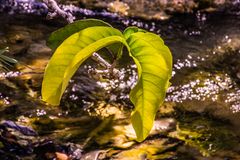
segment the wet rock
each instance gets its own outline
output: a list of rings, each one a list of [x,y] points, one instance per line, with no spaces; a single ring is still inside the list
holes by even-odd
[[[28,127],[22,126],[21,125],[17,125],[15,122],[11,121],[5,121],[1,122],[1,125],[5,127],[15,129],[15,130],[20,132],[25,135],[30,136],[36,136],[37,134],[34,130]]]
[[[237,72],[236,76],[238,76],[236,77],[240,79],[240,71],[238,72]]]
[[[163,138],[159,139],[149,140],[142,143],[138,144],[131,148],[130,149],[121,151],[116,154],[116,152],[109,152],[109,154],[105,154],[115,160],[136,160],[155,159],[170,159],[174,157],[174,152],[172,152],[177,145],[179,145],[178,142],[175,142],[165,138]]]
[[[38,131],[41,134],[52,134],[51,136],[55,138],[63,139],[67,140],[71,139],[76,136],[76,137],[79,136],[79,140],[81,135],[83,137],[87,135],[83,134],[89,132],[96,127],[96,125],[100,123],[101,122],[97,119],[91,118],[92,117],[82,115],[78,118],[67,118],[61,117],[44,117],[34,118],[30,121],[34,129]],[[65,130],[65,132],[59,132],[63,130]],[[84,124],[88,124],[87,126]]]
[[[98,150],[96,151],[92,151],[85,154],[81,157],[81,160],[99,160],[99,155],[103,152],[105,151]]]
[[[145,0],[125,0],[121,1],[117,0],[71,0],[65,1],[61,0],[60,2],[68,5],[65,10],[76,11],[88,15],[92,12],[89,10],[87,11],[81,8],[76,10],[76,5],[83,6],[87,8],[93,9],[98,8],[104,9],[108,9],[113,12],[122,14],[123,15],[128,15],[137,17],[141,17],[147,19],[167,19],[171,15],[177,13],[191,13],[197,10],[202,10],[210,12],[213,11],[220,11],[224,10],[229,12],[239,10],[239,2],[235,1],[227,0],[211,0],[213,1],[205,0],[197,0],[199,1],[191,0],[168,0],[170,1],[162,0],[151,0],[153,1]],[[12,14],[17,13],[25,14],[46,15],[48,11],[47,7],[44,3],[33,0],[26,1],[10,0],[4,0],[0,5],[0,12],[7,12]],[[75,5],[74,7],[68,4]]]
[[[201,71],[196,71],[189,74],[185,76],[181,84],[175,87],[174,86],[170,87],[169,94],[167,97],[168,101],[176,101],[175,108],[183,108],[188,111],[194,111],[202,114],[206,113],[210,115],[219,119],[223,119],[231,121],[232,124],[239,126],[239,113],[240,115],[238,104],[239,106],[239,91],[238,87],[235,82],[228,74],[220,72],[208,72],[199,70]]]
[[[204,52],[199,52],[197,57],[194,58],[193,56],[189,55],[185,60],[186,63],[180,62],[176,62],[174,66],[176,73],[172,79],[173,85],[169,89],[169,93],[167,97],[167,101],[174,102],[172,105],[177,108],[183,108],[188,111],[199,112],[197,113],[208,114],[218,119],[224,119],[229,121],[237,127],[239,120],[239,101],[240,103],[239,94],[239,80],[237,77],[239,65],[240,47],[239,34],[235,34],[238,29],[236,28],[224,35],[219,37],[216,42],[212,47],[208,49]],[[238,128],[236,131],[239,132]],[[179,88],[176,90],[174,89]]]
[[[104,88],[100,87],[97,83],[96,79],[91,78],[89,75],[88,71],[85,67],[82,67],[77,71],[76,75],[78,76],[73,77],[69,84],[69,86],[66,91],[65,95],[63,95],[62,102],[65,106],[73,106],[70,108],[74,109],[74,105],[70,105],[73,104],[77,104],[86,108],[86,110],[96,110],[96,112],[98,107],[96,107],[97,106],[103,106],[103,108],[106,104],[107,103],[103,102],[108,100],[110,96]],[[94,108],[93,105],[94,103],[96,106],[94,104]]]
[[[9,154],[11,154],[15,153],[16,157],[18,155],[27,155],[33,153],[33,143],[37,141],[35,138],[36,134],[33,130],[27,127],[19,125],[11,121],[5,121],[0,124],[0,140],[4,146],[2,150],[6,151],[4,152],[9,152]]]
[[[3,152],[1,156],[0,157],[4,158],[5,159],[17,159],[20,157],[29,158],[33,158],[34,157],[38,159],[52,159],[56,158],[60,160],[73,159],[80,159],[82,155],[82,151],[81,146],[77,145],[78,144],[68,143],[62,144],[58,142],[48,139],[40,138],[33,129],[30,128],[26,126],[20,125],[12,121],[3,121],[0,125],[0,153]]]
[[[125,3],[117,1],[116,1],[109,3],[108,8],[108,10],[110,10],[112,12],[118,13],[126,16],[127,15],[128,15],[129,6]]]
[[[16,26],[12,26],[8,32],[7,36],[6,34],[7,40],[7,41],[10,45],[9,44],[10,52],[11,53],[17,55],[15,54],[19,54],[24,53],[27,49],[29,45],[32,41],[32,39],[30,33],[27,31],[22,30],[21,31],[22,27]]]
[[[114,147],[125,149],[130,147],[134,145],[136,142],[134,141],[136,138],[135,132],[131,124],[126,125],[124,121],[123,120],[120,124],[116,124],[109,130],[111,131],[106,131],[99,135],[95,138],[95,141],[100,145],[108,144]],[[152,129],[149,135],[149,137],[164,135],[166,135],[169,131],[174,130],[176,125],[176,121],[174,119],[170,118],[164,118],[166,119],[161,119],[154,121],[154,124]]]
[[[8,42],[14,44],[18,43],[22,43],[24,41],[29,41],[29,37],[30,38],[29,32],[20,31],[22,32],[20,33],[11,33],[8,38]]]
[[[176,120],[172,118],[164,118],[154,121],[154,124],[152,129],[150,133],[150,135],[164,134],[162,133],[166,132],[165,133],[175,129],[176,127]]]
[[[188,152],[194,156],[192,157],[201,156],[209,156],[216,157],[220,156],[221,157],[223,152],[227,153],[228,152],[233,152],[230,154],[236,154],[239,150],[239,138],[232,125],[225,121],[213,119],[206,115],[198,119],[199,114],[195,112],[183,112],[185,111],[179,113],[178,118],[177,130],[170,133],[169,136],[184,141],[186,145],[192,146],[196,149],[195,152]],[[199,150],[200,152],[202,154],[199,154]]]
[[[124,15],[128,15],[132,16],[141,17],[148,19],[164,19],[164,17],[168,17],[167,13],[168,14],[177,13],[189,13],[194,11],[195,10],[203,10],[203,9],[207,11],[218,10],[222,10],[225,8],[232,8],[229,6],[233,6],[236,5],[235,8],[237,8],[237,4],[229,0],[213,0],[215,1],[204,0],[196,1],[192,0],[188,1],[184,0],[172,0],[168,1],[164,0],[155,0],[151,1],[145,0],[125,0],[121,1],[115,0],[94,1],[79,0],[81,4],[89,8],[108,8],[110,11],[119,13]]]
[[[59,160],[69,160],[69,158],[66,154],[58,152],[56,152],[56,159]]]
[[[228,49],[224,54],[214,61],[212,65],[215,67],[219,70],[223,70],[229,74],[238,85],[240,85],[240,60],[239,62],[240,56],[240,48],[239,48],[235,50]],[[240,45],[240,42],[239,43]]]
[[[51,49],[46,46],[46,41],[41,41],[38,43],[33,43],[30,45],[28,50],[27,53],[31,55],[39,55],[43,56],[45,54],[49,55],[49,54],[51,51]]]
[[[63,144],[53,141],[49,140],[42,140],[37,144],[35,145],[34,152],[35,153],[37,158],[40,159],[56,159],[63,160],[68,159],[77,160],[81,158],[82,154],[82,150],[80,146],[76,144],[71,143],[67,143]]]
[[[25,27],[23,26],[14,25],[10,26],[5,26],[3,27],[8,27],[8,30],[3,37],[1,42],[0,45],[6,46],[6,44],[9,48],[10,50],[10,53],[15,55],[22,54],[26,54],[26,52],[33,41],[37,38],[37,39],[43,36],[42,32],[36,31],[36,30]],[[5,37],[5,41],[4,39]]]
[[[127,132],[128,130],[124,126],[120,125],[116,126],[116,124],[110,131],[106,132],[103,133],[105,134],[101,134],[95,138],[95,141],[100,145],[110,144],[115,147],[122,148],[127,148],[133,145],[135,142],[128,138],[129,137],[129,132]],[[132,134],[134,134],[132,140],[135,138],[135,133]],[[127,133],[128,135],[126,135]]]

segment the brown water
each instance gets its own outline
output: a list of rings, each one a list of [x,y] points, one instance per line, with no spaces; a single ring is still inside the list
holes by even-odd
[[[0,14],[0,47],[8,46],[11,50],[8,55],[17,59],[20,63],[12,72],[0,74],[0,120],[12,120],[22,125],[31,127],[37,132],[39,136],[27,136],[8,128],[8,132],[17,137],[10,142],[11,136],[6,136],[0,126],[0,151],[2,159],[27,159],[52,159],[59,152],[82,160],[93,159],[190,159],[240,159],[240,151],[239,140],[240,132],[239,128],[240,112],[240,28],[240,18],[238,14],[215,13],[201,13],[176,15],[166,21],[146,21],[139,19],[131,19],[119,17],[115,15],[109,16],[98,11],[97,14],[84,15],[83,17],[94,17],[103,19],[120,29],[130,25],[135,25],[149,30],[161,35],[173,53],[174,63],[172,85],[169,89],[165,102],[159,109],[153,130],[147,140],[142,143],[135,143],[134,134],[129,121],[130,112],[132,105],[128,98],[129,89],[135,84],[137,76],[135,67],[126,54],[117,66],[123,76],[118,79],[104,79],[100,74],[96,75],[95,72],[100,69],[91,59],[82,67],[71,81],[59,107],[55,108],[48,106],[41,101],[40,93],[42,77],[44,68],[52,53],[46,45],[46,39],[51,32],[62,26],[63,22],[49,21],[40,16],[14,15]]]

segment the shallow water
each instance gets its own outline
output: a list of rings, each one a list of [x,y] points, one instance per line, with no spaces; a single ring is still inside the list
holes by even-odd
[[[123,75],[118,79],[107,79],[96,71],[102,69],[91,60],[81,67],[72,80],[61,102],[60,108],[47,107],[40,99],[41,82],[44,68],[51,55],[51,50],[46,47],[46,39],[51,32],[64,25],[62,21],[47,20],[41,16],[18,15],[0,14],[0,47],[9,46],[10,51],[9,55],[19,60],[20,64],[11,72],[4,74],[0,74],[0,120],[12,120],[26,126],[30,126],[38,133],[37,137],[27,138],[19,133],[15,134],[22,140],[17,141],[23,151],[16,154],[12,151],[6,152],[6,148],[15,148],[14,144],[7,146],[1,142],[4,136],[0,135],[0,152],[4,153],[2,157],[13,157],[19,155],[20,157],[51,158],[50,153],[60,152],[73,156],[75,150],[78,157],[86,160],[88,156],[100,159],[217,159],[239,159],[240,155],[239,137],[240,102],[240,17],[236,14],[198,12],[194,14],[186,14],[176,15],[165,21],[148,21],[140,19],[125,18],[105,11],[80,10],[81,14],[79,18],[93,17],[105,20],[121,30],[130,25],[134,25],[151,31],[160,35],[171,50],[174,58],[172,85],[169,89],[165,101],[157,115],[154,128],[148,139],[140,144],[133,141],[134,135],[129,122],[130,111],[133,107],[128,98],[128,93],[135,83],[137,77],[136,68],[126,53],[117,67]],[[33,151],[23,152],[29,148],[33,148]],[[49,146],[52,151],[45,151]],[[29,146],[30,141],[35,145]],[[14,131],[10,132],[15,135]]]

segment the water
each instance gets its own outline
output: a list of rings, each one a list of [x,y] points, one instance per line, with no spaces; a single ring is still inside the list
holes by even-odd
[[[157,116],[154,130],[146,141],[140,144],[131,140],[134,136],[133,131],[129,123],[130,110],[133,106],[129,100],[128,93],[135,83],[137,78],[136,67],[126,53],[117,67],[123,75],[118,79],[106,79],[100,74],[95,74],[100,68],[91,59],[81,68],[71,81],[69,86],[62,99],[60,107],[56,108],[47,107],[40,99],[41,82],[44,68],[51,54],[45,43],[47,38],[50,33],[64,24],[58,21],[48,21],[37,12],[37,16],[21,15],[14,15],[1,13],[0,18],[0,47],[10,46],[10,56],[21,62],[14,71],[0,74],[0,114],[1,120],[12,120],[24,125],[30,126],[38,132],[39,136],[32,138],[35,143],[32,153],[18,154],[23,157],[30,156],[44,157],[46,152],[44,148],[52,146],[51,153],[59,152],[74,155],[68,149],[75,151],[84,157],[90,156],[99,158],[128,159],[132,157],[140,159],[147,157],[151,159],[202,159],[207,155],[209,160],[214,158],[223,159],[239,159],[239,138],[240,132],[239,128],[240,112],[240,82],[239,78],[240,68],[240,26],[239,15],[219,12],[212,13],[198,12],[191,14],[178,14],[167,20],[161,21],[150,21],[134,18],[126,18],[104,11],[94,11],[68,6],[64,9],[75,10],[80,18],[86,18],[93,17],[105,20],[121,30],[128,26],[133,25],[152,31],[160,35],[172,51],[174,59],[172,84],[168,91],[165,102]],[[24,136],[13,131],[10,133],[16,135],[23,141],[17,141],[22,145],[31,141]],[[1,136],[0,141],[7,137]],[[56,140],[51,144],[49,140]],[[0,151],[4,150],[0,144]],[[46,141],[45,145],[41,141]],[[82,152],[77,152],[78,148]]]

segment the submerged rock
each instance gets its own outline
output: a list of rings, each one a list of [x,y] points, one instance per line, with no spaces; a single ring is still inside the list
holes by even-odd
[[[113,157],[110,159],[119,160],[142,160],[149,159],[153,160],[170,159],[175,157],[175,153],[173,151],[175,147],[179,145],[179,142],[166,138],[161,138],[157,139],[149,140],[139,144],[137,144],[131,148],[130,149],[116,152],[110,152],[110,150],[107,154],[106,153],[107,157]]]
[[[238,86],[232,79],[228,74],[220,72],[208,72],[199,70],[201,71],[193,71],[190,74],[186,75],[180,85],[170,87],[169,93],[167,97],[167,101],[175,101],[176,103],[174,104],[175,108],[179,108],[184,109],[187,111],[192,111],[204,114],[205,113],[210,115],[216,118],[230,121],[233,124],[238,128],[239,126],[240,114],[238,104],[239,106],[239,91]],[[236,130],[236,132],[240,132],[240,130]]]
[[[48,55],[51,53],[51,49],[50,48],[46,46],[46,41],[41,41],[37,43],[33,43],[30,45],[28,50],[27,53],[31,55],[38,54],[42,56],[45,54]]]
[[[224,158],[223,153],[227,153],[232,152],[231,154],[236,156],[240,149],[238,134],[234,129],[233,125],[226,121],[219,119],[215,119],[208,115],[202,115],[200,119],[199,115],[201,114],[194,112],[187,112],[182,109],[179,114],[177,120],[178,120],[177,129],[176,131],[170,133],[169,136],[184,141],[186,145],[192,146],[202,153],[203,156],[219,157]],[[194,155],[194,152],[188,152]]]
[[[80,146],[75,144],[68,143],[64,144],[62,144],[54,140],[48,139],[40,138],[34,130],[26,126],[20,125],[12,121],[4,121],[0,123],[0,154],[1,152],[0,158],[5,159],[20,159],[24,158],[39,159],[52,159],[57,158],[64,159],[80,159],[82,154],[81,155],[82,151]]]

